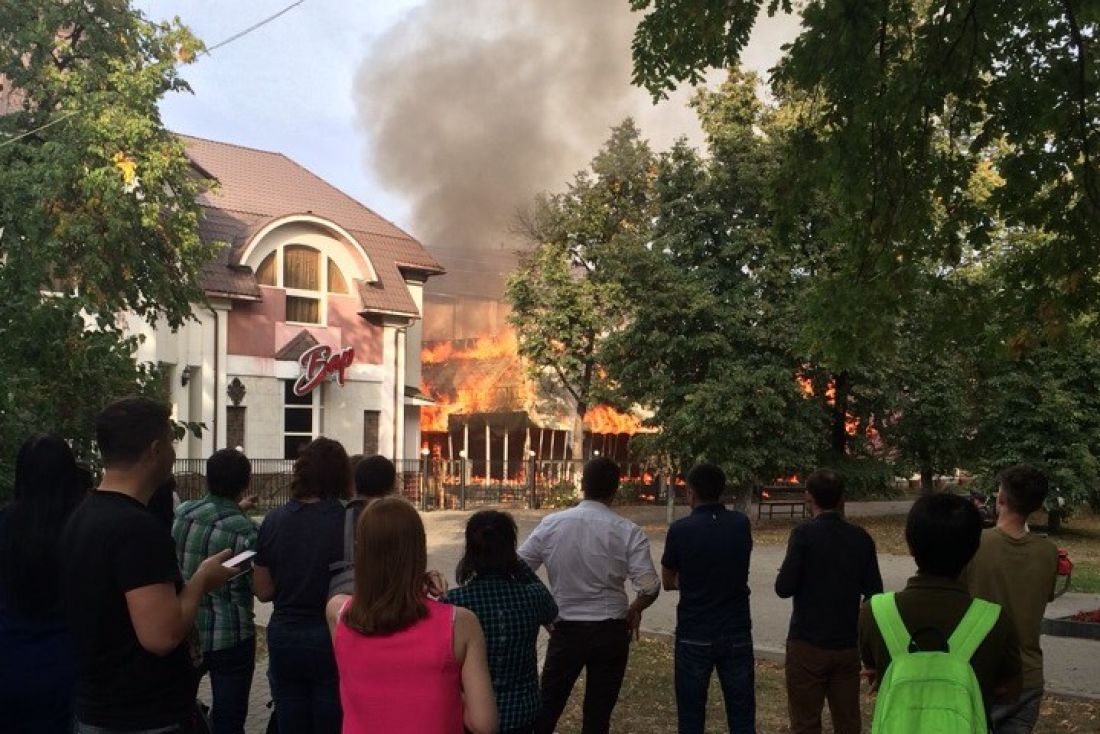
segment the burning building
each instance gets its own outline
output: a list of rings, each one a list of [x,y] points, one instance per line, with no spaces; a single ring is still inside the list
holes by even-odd
[[[550,380],[533,380],[518,352],[515,334],[507,328],[494,336],[426,343],[421,355],[423,392],[436,404],[421,409],[421,443],[432,455],[448,460],[464,457],[473,464],[473,474],[485,474],[498,478],[513,478],[526,461],[563,461],[587,458],[597,453],[624,461],[628,459],[628,442],[633,435],[643,430],[639,418],[598,405],[588,411],[584,419],[583,456],[573,456],[572,416],[570,402],[564,392]]]

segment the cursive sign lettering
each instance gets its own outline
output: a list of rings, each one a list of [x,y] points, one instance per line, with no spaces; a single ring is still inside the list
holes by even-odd
[[[343,387],[345,380],[345,371],[353,364],[355,356],[354,348],[348,347],[334,353],[330,347],[325,345],[317,345],[305,351],[298,360],[303,371],[294,384],[293,391],[295,395],[302,397],[308,394],[327,378],[334,375],[337,383]]]

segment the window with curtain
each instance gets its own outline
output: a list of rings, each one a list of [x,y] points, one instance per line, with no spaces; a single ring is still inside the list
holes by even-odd
[[[286,298],[286,320],[289,322],[294,322],[315,324],[320,323],[320,303],[319,299],[288,295]]]
[[[283,261],[283,288],[293,289],[319,291],[321,287],[320,278],[320,253],[315,249],[299,245],[290,245],[284,248]]]
[[[256,280],[260,285],[277,286],[276,252],[271,252],[260,264],[256,271]]]
[[[347,284],[339,268],[332,259],[328,259],[328,292],[333,293],[349,293]]]

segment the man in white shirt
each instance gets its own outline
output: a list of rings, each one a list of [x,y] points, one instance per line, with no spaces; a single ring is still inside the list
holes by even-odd
[[[611,460],[602,456],[586,463],[582,477],[583,500],[577,507],[546,516],[519,549],[518,554],[534,571],[546,564],[553,596],[560,614],[553,626],[541,678],[542,710],[534,728],[537,734],[552,734],[581,670],[587,671],[582,734],[608,733],[611,716],[623,681],[631,637],[637,637],[642,611],[656,600],[660,588],[647,537],[640,527],[609,509],[619,485],[619,466]],[[637,594],[630,604],[623,584],[629,578]]]

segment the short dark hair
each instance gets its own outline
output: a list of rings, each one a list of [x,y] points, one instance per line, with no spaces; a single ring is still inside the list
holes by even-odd
[[[982,528],[980,515],[974,505],[966,499],[953,493],[944,493],[921,497],[915,502],[908,515],[906,527],[906,539],[917,566],[919,572],[949,578],[957,578],[977,551],[980,544]]]
[[[214,452],[208,459],[206,465],[206,483],[208,492],[212,495],[238,501],[248,485],[251,475],[251,464],[247,457],[241,452],[235,449],[225,448]]]
[[[838,506],[843,496],[844,490],[844,482],[842,477],[832,469],[822,468],[811,473],[806,482],[806,489],[813,499],[817,506],[824,510],[832,510]]]
[[[396,479],[396,468],[392,461],[382,455],[374,455],[360,460],[355,469],[354,479],[357,494],[372,497],[380,497],[394,492]]]
[[[456,579],[462,585],[476,575],[491,575],[506,576],[514,574],[518,571],[520,562],[516,553],[517,539],[517,529],[515,521],[509,513],[493,510],[482,510],[469,517],[465,531],[465,551],[456,568]]]
[[[1009,510],[1017,514],[1026,516],[1038,510],[1042,507],[1049,490],[1048,480],[1043,472],[1032,466],[1024,464],[1018,464],[1005,469],[999,476],[999,484],[1005,495],[1005,502]]]
[[[171,428],[169,405],[142,396],[131,396],[113,402],[104,408],[95,418],[96,441],[105,466],[133,464],[139,460],[144,452],[156,441],[165,439],[169,436]]]
[[[616,462],[606,457],[597,457],[590,460],[584,465],[581,486],[585,498],[603,501],[613,498],[618,488],[620,479],[620,469]]]
[[[348,457],[344,448],[338,441],[324,437],[319,437],[303,447],[292,469],[291,489],[294,499],[317,497],[322,499],[341,498],[346,495],[350,482],[350,467]]]
[[[710,463],[700,463],[693,467],[686,476],[686,482],[695,492],[700,499],[707,502],[714,502],[718,500],[725,488],[726,482],[725,474],[717,465]]]

